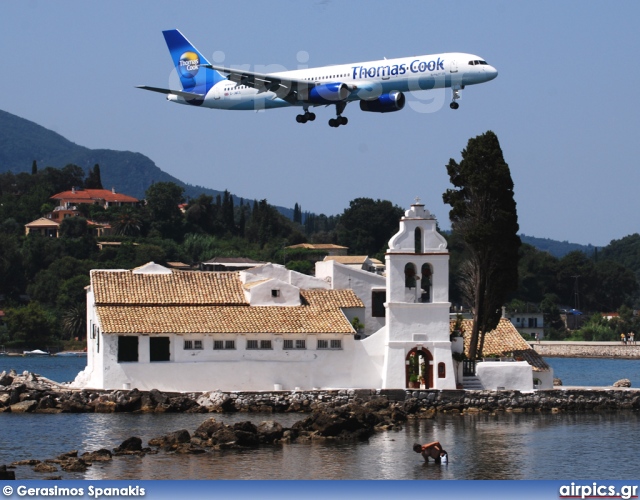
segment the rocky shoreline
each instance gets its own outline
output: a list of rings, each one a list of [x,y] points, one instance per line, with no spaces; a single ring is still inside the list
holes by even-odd
[[[559,388],[527,392],[513,391],[417,390],[340,390],[188,393],[183,394],[133,390],[109,391],[75,390],[31,373],[0,373],[0,412],[27,413],[113,413],[117,412],[140,413],[180,412],[191,413],[301,413],[301,419],[290,427],[284,427],[275,420],[262,421],[257,425],[249,420],[228,425],[209,417],[193,432],[183,429],[150,440],[145,448],[139,437],[131,437],[112,450],[100,449],[79,454],[76,449],[53,458],[24,460],[0,467],[0,479],[15,479],[15,468],[29,465],[36,472],[51,475],[42,479],[62,479],[61,472],[83,472],[95,462],[109,461],[120,455],[137,455],[142,457],[155,453],[199,454],[226,450],[309,442],[321,440],[365,441],[377,431],[400,430],[408,419],[432,419],[439,413],[458,415],[477,413],[523,412],[540,413],[618,411],[640,411],[640,390],[623,387],[602,389]]]
[[[136,389],[111,391],[75,390],[32,373],[17,374],[0,373],[0,412],[27,413],[162,413],[223,413],[236,412],[259,413],[285,413],[295,412],[308,413],[351,404],[385,403],[388,407],[401,410],[410,418],[421,418],[435,413],[494,412],[504,411],[521,412],[578,412],[612,410],[640,410],[640,390],[623,387],[601,389],[579,388],[558,388],[528,392],[512,391],[418,390],[343,389],[339,390],[240,392],[164,393],[156,390],[140,391]]]

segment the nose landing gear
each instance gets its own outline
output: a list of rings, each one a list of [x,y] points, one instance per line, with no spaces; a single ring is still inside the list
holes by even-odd
[[[452,102],[450,104],[450,108],[454,110],[458,109],[459,105],[456,101],[461,98],[460,92],[460,88],[453,88]]]

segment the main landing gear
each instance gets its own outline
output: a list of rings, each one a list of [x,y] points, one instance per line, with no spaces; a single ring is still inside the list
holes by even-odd
[[[454,88],[453,90],[452,101],[450,104],[450,108],[454,110],[458,109],[459,105],[456,101],[461,97],[460,93],[460,89],[456,89]]]
[[[305,123],[308,121],[314,121],[316,117],[315,113],[309,112],[306,108],[304,114],[300,114],[296,116],[296,121],[299,123]]]
[[[336,128],[342,125],[346,125],[348,122],[348,118],[341,115],[346,107],[346,102],[337,102],[336,105],[336,111],[337,117],[330,119],[328,123],[332,127]]]

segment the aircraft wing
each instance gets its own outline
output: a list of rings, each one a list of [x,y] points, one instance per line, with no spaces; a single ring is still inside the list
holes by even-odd
[[[299,80],[287,78],[282,78],[272,74],[265,74],[243,70],[235,69],[209,64],[205,64],[200,66],[228,74],[228,79],[239,84],[254,87],[260,92],[272,91],[280,98],[291,98],[299,100],[306,100],[307,98],[309,89],[315,86],[315,83],[303,80]]]
[[[164,94],[170,94],[179,96],[189,100],[194,99],[202,99],[206,96],[203,94],[193,93],[175,90],[161,88],[148,86],[137,86],[136,88],[147,90]]]

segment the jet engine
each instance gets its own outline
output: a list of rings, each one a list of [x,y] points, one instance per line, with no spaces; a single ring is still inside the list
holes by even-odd
[[[373,112],[377,112],[381,113],[398,111],[404,108],[406,98],[402,92],[398,91],[394,91],[389,93],[380,95],[376,100],[360,100],[360,108],[362,111]]]
[[[343,101],[348,97],[350,92],[347,85],[339,82],[329,83],[315,86],[309,90],[309,101],[315,104],[335,104],[336,102]]]

